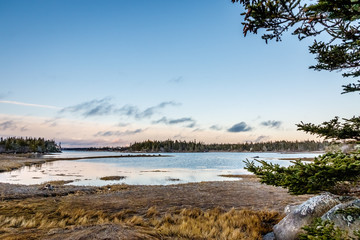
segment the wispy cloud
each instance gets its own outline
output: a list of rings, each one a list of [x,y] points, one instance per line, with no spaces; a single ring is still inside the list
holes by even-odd
[[[13,101],[4,100],[0,100],[0,103],[10,104],[17,105],[32,107],[44,108],[53,109],[60,109],[59,107],[47,105],[36,104],[28,103]]]
[[[0,93],[0,99],[3,99],[9,96],[10,94],[11,96],[11,92],[9,91],[5,93],[3,92]]]
[[[155,106],[149,107],[144,110],[140,110],[137,106],[130,105],[126,105],[121,107],[117,107],[111,103],[110,104],[111,98],[104,98],[99,100],[95,99],[91,101],[86,102],[72,106],[64,108],[58,112],[62,113],[69,112],[74,113],[78,113],[85,117],[99,116],[108,115],[119,115],[123,116],[132,117],[136,119],[140,119],[151,118],[154,114],[158,113],[162,109],[168,106],[177,106],[181,104],[171,101],[163,102]]]
[[[131,125],[128,123],[119,123],[114,126],[118,127],[125,127]]]
[[[24,126],[20,128],[20,131],[23,132],[30,130],[25,126]]]
[[[56,127],[58,123],[57,121],[61,118],[57,117],[54,117],[56,118],[49,119],[44,121],[43,124],[48,125],[50,127]]]
[[[183,76],[178,76],[180,77],[176,77],[169,80],[169,82],[174,83],[179,83],[183,81]]]
[[[265,126],[271,128],[278,128],[280,127],[282,123],[281,121],[269,120],[267,121],[266,121],[259,123],[263,126]]]
[[[253,129],[244,122],[239,122],[241,123],[238,123],[234,125],[226,131],[234,133],[241,132],[247,132],[252,130]]]
[[[178,135],[174,135],[173,138],[175,140],[187,139],[186,138],[186,137],[180,134],[176,134]]]
[[[0,123],[0,130],[4,130],[2,131],[9,130],[15,130],[17,128],[16,124],[13,120],[10,120]]]
[[[103,146],[112,145],[112,146],[116,145],[121,146],[126,144],[127,142],[120,139],[117,139],[113,141],[97,140],[91,140],[73,139],[62,139],[61,141],[61,145],[64,147],[86,147]]]
[[[101,136],[101,137],[118,136],[130,135],[134,135],[138,133],[144,132],[146,130],[141,129],[137,129],[135,130],[129,130],[122,132],[124,131],[100,131],[98,132],[93,136],[97,137]]]
[[[196,123],[196,121],[194,119],[187,117],[175,119],[168,119],[165,117],[162,118],[156,121],[153,121],[154,124],[165,123],[163,124],[169,125],[173,125],[185,123],[188,124],[186,127],[191,128],[195,127]]]
[[[269,138],[269,136],[266,136],[262,135],[258,137],[255,139],[255,142],[260,142]]]
[[[112,113],[114,109],[114,105],[109,102],[111,98],[104,98],[99,100],[95,99],[91,101],[86,102],[72,106],[64,108],[59,111],[61,113],[69,112],[74,113],[79,113],[85,117],[97,116],[102,115],[106,115]]]
[[[223,129],[224,128],[218,125],[213,125],[209,128],[212,130],[219,131]]]
[[[203,132],[205,130],[201,128],[197,128],[192,131],[193,132]]]
[[[127,116],[133,117],[137,119],[143,119],[152,117],[155,113],[157,113],[162,109],[168,106],[179,106],[180,104],[173,101],[168,101],[158,104],[158,105],[147,108],[146,109],[142,111],[138,108],[137,107],[128,105],[116,110],[116,112],[118,112],[126,115]]]

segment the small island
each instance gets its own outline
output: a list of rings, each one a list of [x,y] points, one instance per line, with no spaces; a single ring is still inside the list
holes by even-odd
[[[0,140],[0,153],[43,153],[56,153],[61,152],[61,145],[56,143],[55,140],[46,140],[43,138],[37,138],[25,137],[27,138],[19,137],[11,137],[5,138],[1,137]]]

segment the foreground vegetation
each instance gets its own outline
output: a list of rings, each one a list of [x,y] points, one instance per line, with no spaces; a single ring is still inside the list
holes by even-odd
[[[305,233],[301,234],[300,233],[299,240],[319,240],[323,239],[325,240],[329,239],[336,240],[357,240],[355,239],[350,237],[348,232],[337,227],[335,227],[333,222],[329,221],[324,221],[320,219],[322,218],[316,218],[314,222],[311,225],[304,227]],[[358,238],[357,239],[360,239],[360,230],[355,232],[354,231],[354,235]]]
[[[285,1],[263,0],[232,0],[233,3],[238,2],[243,6],[243,32],[245,36],[249,33],[256,34],[263,30],[262,38],[267,42],[271,40],[281,41],[283,34],[290,32],[301,40],[306,39],[313,39],[313,44],[309,46],[309,52],[315,55],[316,64],[309,68],[316,70],[335,71],[342,72],[343,77],[359,78],[360,74],[360,40],[360,2],[356,0],[339,0],[335,1],[323,0],[311,1],[293,0]],[[360,115],[342,119],[336,117],[319,125],[308,123],[297,124],[299,130],[328,139],[350,143],[355,147],[350,150],[329,153],[308,164],[302,164],[299,160],[292,166],[285,168],[260,161],[261,166],[257,166],[251,162],[246,162],[248,170],[256,174],[266,184],[285,187],[293,194],[302,194],[312,192],[331,191],[346,195],[350,192],[346,190],[360,181]],[[332,222],[315,221],[311,226],[305,227],[306,233],[300,239],[349,239],[347,233],[341,229],[336,229]],[[360,92],[360,79],[356,81],[343,86],[343,93]],[[359,231],[354,235],[359,237]]]
[[[57,204],[47,201],[30,201],[15,201],[3,203],[0,210],[1,214],[0,219],[0,232],[2,237],[7,238],[16,237],[20,240],[19,235],[13,234],[14,230],[19,231],[26,231],[22,239],[37,238],[49,230],[58,228],[63,229],[76,226],[87,226],[111,223],[114,224],[123,224],[135,227],[141,227],[141,231],[156,238],[211,239],[262,239],[262,235],[270,231],[273,225],[277,223],[281,218],[279,214],[275,212],[230,209],[230,211],[226,211],[219,208],[210,209],[205,211],[197,208],[170,210],[165,213],[161,213],[154,207],[150,207],[145,214],[139,215],[130,210],[122,210],[111,213],[99,210],[85,210],[81,208],[71,207],[63,201]]]
[[[289,192],[293,194],[298,194],[317,193],[323,191],[328,191],[337,194],[344,194],[350,191],[351,187],[356,185],[360,179],[360,151],[349,154],[341,153],[343,152],[329,153],[325,154],[317,158],[311,163],[305,163],[297,160],[294,165],[287,167],[281,167],[277,164],[273,164],[262,160],[260,166],[255,165],[254,162],[246,161],[246,169],[259,177],[261,182],[266,184],[288,188]]]
[[[0,141],[0,153],[44,153],[61,152],[61,148],[60,145],[56,144],[54,140],[46,140],[43,138],[30,138],[14,137],[2,138],[1,136]]]

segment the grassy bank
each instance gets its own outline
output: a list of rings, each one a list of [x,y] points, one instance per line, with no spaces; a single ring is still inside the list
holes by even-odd
[[[270,231],[273,227],[282,217],[281,213],[285,206],[289,204],[299,203],[305,200],[310,196],[291,196],[283,189],[260,184],[255,178],[245,178],[241,181],[221,182],[208,182],[161,186],[145,186],[113,185],[101,187],[63,186],[66,182],[60,181],[52,182],[53,190],[48,190],[42,185],[32,185],[28,186],[7,184],[0,184],[1,199],[0,206],[0,239],[105,239],[118,239],[119,235],[123,239],[261,239],[262,235]]]
[[[66,181],[51,182],[52,188],[46,188],[45,184],[26,186],[0,183],[0,239],[120,239],[145,239],[261,239],[263,234],[269,232],[272,228],[282,217],[280,213],[286,205],[302,202],[310,196],[291,196],[283,189],[260,184],[256,177],[247,175],[227,175],[223,177],[242,177],[241,181],[207,182],[160,186],[144,186],[114,185],[102,187],[71,186],[65,186]],[[34,158],[30,156],[12,155],[7,159],[5,155],[1,155],[0,167],[6,169],[6,162],[11,168],[59,160],[74,160],[80,158],[54,158],[48,159]],[[107,176],[111,179],[122,176]],[[105,156],[105,158],[112,157],[123,157],[121,156]],[[136,157],[149,155],[131,155]]]
[[[56,198],[52,199],[35,199],[2,202],[0,210],[0,237],[6,239],[38,239],[47,235],[51,229],[54,233],[66,229],[73,229],[76,227],[90,227],[96,225],[110,224],[130,227],[134,230],[150,238],[161,239],[175,238],[180,239],[261,239],[263,234],[269,232],[272,228],[281,218],[279,213],[272,211],[260,211],[233,209],[226,211],[220,208],[216,208],[205,210],[194,208],[170,209],[165,212],[158,211],[156,207],[151,207],[145,212],[139,212],[134,209],[124,209],[117,211],[113,209],[108,209],[107,211],[94,209],[85,209],[78,206],[69,204],[61,199]]]

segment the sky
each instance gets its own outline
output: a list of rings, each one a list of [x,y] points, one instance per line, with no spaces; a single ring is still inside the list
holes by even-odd
[[[242,33],[242,7],[227,0],[183,0],[179,1],[141,0],[136,1],[126,0],[50,0],[0,0],[0,136],[42,137],[60,142],[63,147],[124,146],[144,140],[195,140],[206,143],[234,143],[282,140],[321,140],[313,136],[297,131],[296,124],[302,121],[319,124],[336,116],[352,117],[358,109],[358,94],[341,94],[341,85],[349,83],[352,79],[343,79],[340,72],[320,72],[307,68],[315,62],[314,57],[307,51],[312,39],[300,41],[289,33],[285,34],[282,41],[265,43],[261,38],[261,33],[244,37]]]

